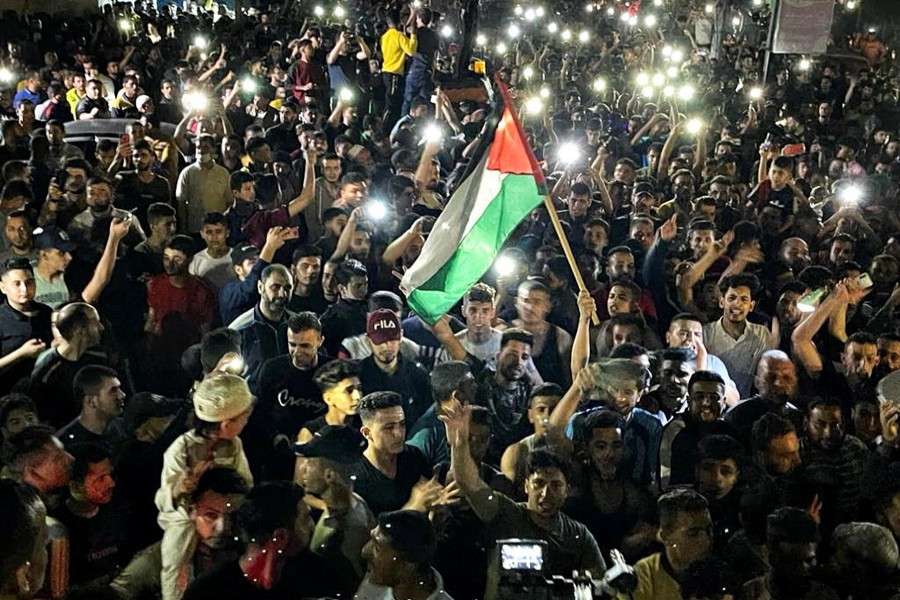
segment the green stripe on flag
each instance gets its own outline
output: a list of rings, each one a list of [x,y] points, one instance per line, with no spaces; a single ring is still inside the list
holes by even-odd
[[[506,239],[523,219],[544,200],[538,193],[534,175],[505,175],[499,193],[491,202],[448,261],[429,279],[415,289],[408,297],[409,306],[426,322],[433,323],[450,310],[483,275],[491,265]]]

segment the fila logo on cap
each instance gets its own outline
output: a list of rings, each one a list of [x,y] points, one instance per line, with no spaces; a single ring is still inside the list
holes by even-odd
[[[375,331],[382,329],[397,329],[395,322],[387,320],[379,320],[374,324],[373,329]]]

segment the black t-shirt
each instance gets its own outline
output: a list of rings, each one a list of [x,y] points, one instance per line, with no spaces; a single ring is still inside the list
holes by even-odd
[[[293,294],[290,299],[287,308],[294,313],[306,311],[310,311],[321,317],[330,305],[325,298],[323,291],[320,285],[315,285],[308,296],[301,296]]]
[[[69,542],[69,571],[71,584],[82,584],[115,574],[127,565],[134,551],[130,514],[128,506],[123,502],[114,499],[110,504],[101,506],[99,511],[93,518],[86,518],[72,513],[66,508],[59,512],[58,519],[66,526]]]
[[[376,516],[383,512],[398,510],[408,501],[412,488],[423,477],[428,478],[432,476],[430,464],[421,451],[417,448],[406,445],[397,459],[397,470],[395,479],[388,478],[363,457],[354,487],[354,491],[362,497]]]
[[[154,203],[171,203],[171,193],[168,180],[156,174],[148,184],[140,180],[137,171],[127,171],[119,174],[115,188],[115,198],[114,205],[118,208],[126,210],[134,210],[144,231],[149,233],[150,229],[147,213],[147,208]]]
[[[268,415],[275,434],[285,434],[293,439],[305,423],[325,413],[327,409],[320,391],[313,381],[313,376],[317,369],[333,359],[320,352],[317,368],[302,370],[293,366],[290,356],[279,356],[265,362],[260,370],[258,378],[259,409]]]
[[[50,349],[39,356],[31,376],[27,394],[37,403],[40,420],[56,428],[63,427],[78,415],[80,411],[79,403],[74,394],[73,383],[76,374],[84,366],[90,365],[113,366],[104,350],[98,348],[96,351],[87,351],[78,361],[71,361],[61,356],[56,349]]]
[[[316,554],[306,552],[299,556],[289,559],[282,569],[280,579],[272,589],[266,590],[250,582],[241,569],[237,560],[231,561],[215,566],[195,580],[188,588],[183,596],[183,600],[295,600],[314,598],[331,597],[351,598],[354,590],[347,589],[348,583],[345,579],[340,577],[330,563]]]
[[[369,356],[361,361],[360,380],[364,393],[368,394],[379,391],[391,391],[401,395],[406,422],[411,426],[425,413],[432,404],[432,400],[427,373],[407,359],[402,354],[398,356],[398,364],[393,373],[387,374],[376,365],[374,356]]]
[[[51,326],[52,309],[46,305],[34,302],[31,307],[32,312],[28,314],[20,312],[12,308],[5,300],[0,306],[0,356],[5,356],[13,352],[30,340],[37,339],[43,342],[49,347],[53,337]],[[0,395],[8,393],[19,380],[29,376],[35,363],[34,359],[24,358],[17,361],[5,369],[0,370]]]

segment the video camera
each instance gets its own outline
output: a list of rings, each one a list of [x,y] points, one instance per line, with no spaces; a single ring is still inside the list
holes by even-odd
[[[485,597],[499,600],[587,600],[602,598],[613,598],[619,593],[629,594],[637,587],[637,579],[632,567],[627,565],[621,553],[614,549],[610,553],[612,565],[603,575],[602,579],[595,579],[590,572],[574,572],[572,578],[557,576],[547,577],[544,568],[547,543],[542,540],[505,539],[498,541],[491,561],[488,581],[497,584]]]

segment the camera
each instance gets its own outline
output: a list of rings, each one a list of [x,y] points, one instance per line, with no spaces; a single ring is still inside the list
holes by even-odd
[[[547,549],[547,542],[543,540],[506,539],[498,540],[489,566],[488,587],[486,595],[487,600],[585,600],[603,598],[613,598],[619,593],[629,594],[636,588],[637,580],[635,573],[618,550],[611,550],[610,555],[612,565],[600,579],[596,579],[590,572],[574,573],[572,578],[557,576],[547,577],[545,570],[545,556]]]

